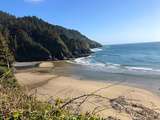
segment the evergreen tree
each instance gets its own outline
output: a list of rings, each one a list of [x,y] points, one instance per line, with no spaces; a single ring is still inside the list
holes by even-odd
[[[1,64],[6,65],[7,65],[7,66],[9,69],[13,61],[14,60],[10,50],[9,49],[8,42],[7,44],[7,39],[3,36],[1,32],[0,33],[0,58]]]

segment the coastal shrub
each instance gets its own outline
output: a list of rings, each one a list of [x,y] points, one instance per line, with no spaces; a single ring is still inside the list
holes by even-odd
[[[7,71],[6,67],[2,66],[0,66],[0,75],[1,75],[6,71]]]

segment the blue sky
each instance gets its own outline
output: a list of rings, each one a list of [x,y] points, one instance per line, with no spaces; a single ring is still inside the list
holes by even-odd
[[[34,15],[40,17],[46,21],[51,22],[49,23],[61,25],[65,27],[78,30],[90,38],[104,44],[113,44],[126,43],[141,42],[145,42],[160,41],[160,0],[2,0],[0,4],[0,10],[6,11],[17,16],[21,16]]]

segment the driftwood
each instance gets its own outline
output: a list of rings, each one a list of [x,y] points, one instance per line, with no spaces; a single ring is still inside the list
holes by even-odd
[[[140,104],[127,102],[127,100],[123,97],[119,97],[114,99],[113,99],[110,101],[111,103],[112,108],[119,111],[120,112],[124,112],[130,115],[132,119],[133,120],[160,120],[160,113],[158,112],[157,112],[153,109],[148,108]]]
[[[97,96],[110,100],[109,98],[98,95],[96,95],[96,93],[104,89],[107,89],[114,86],[122,83],[122,81],[118,82],[117,82],[108,86],[98,89],[88,94],[86,94],[73,98],[68,101],[69,102],[64,103],[64,105],[63,105],[59,108],[64,108],[65,107],[69,104],[75,101],[76,100],[86,97],[85,98],[79,105],[79,108],[90,96],[94,97],[92,96]],[[124,80],[123,82],[125,82]]]

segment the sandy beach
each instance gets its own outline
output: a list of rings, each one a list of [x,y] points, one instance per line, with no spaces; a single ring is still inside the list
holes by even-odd
[[[145,106],[145,107],[156,110],[158,112],[160,112],[160,98],[158,95],[154,94],[153,93],[146,90],[128,86],[121,85],[120,83],[114,83],[100,82],[88,80],[80,80],[80,79],[68,76],[68,77],[64,76],[60,76],[55,74],[52,74],[45,72],[45,68],[40,70],[35,71],[25,70],[18,71],[15,75],[20,84],[28,88],[29,92],[32,92],[36,90],[37,92],[38,99],[43,100],[48,100],[52,97],[54,99],[58,98],[67,99],[75,98],[75,97],[91,93],[112,99],[120,97],[124,98],[128,101],[127,102]],[[82,112],[92,111],[96,110],[94,109],[96,108],[100,110],[97,113],[101,116],[109,116],[111,115],[115,117],[120,118],[123,120],[130,120],[131,116],[128,114],[124,112],[120,112],[114,109],[110,102],[108,100],[93,96],[87,98],[85,103],[79,107]]]

